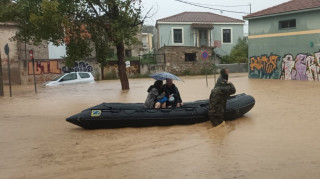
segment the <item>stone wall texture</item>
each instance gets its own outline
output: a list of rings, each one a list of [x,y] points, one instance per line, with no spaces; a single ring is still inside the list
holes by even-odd
[[[33,45],[28,43],[19,42],[12,39],[18,31],[18,27],[14,24],[10,23],[0,23],[0,48],[2,67],[2,72],[3,76],[4,84],[8,84],[8,58],[4,51],[4,46],[8,43],[10,50],[9,54],[10,60],[10,72],[11,80],[12,84],[26,84],[27,79],[23,78],[28,70],[28,65],[31,61],[29,55],[29,50],[34,50],[34,59],[48,59],[48,46],[45,42],[38,46]]]
[[[211,68],[211,67],[213,63],[212,51],[213,49],[209,47],[201,47],[203,48],[195,47],[189,47],[183,46],[179,47],[175,46],[167,46],[159,49],[157,53],[160,54],[165,54],[165,63],[164,61],[166,71],[177,75],[190,74],[201,74],[207,68]],[[196,60],[194,61],[186,61],[185,57],[186,53],[195,53],[196,55]],[[201,55],[205,50],[208,54],[208,58],[206,59],[202,59]]]

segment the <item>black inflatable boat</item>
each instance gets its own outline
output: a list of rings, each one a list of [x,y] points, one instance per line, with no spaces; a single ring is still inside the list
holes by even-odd
[[[131,127],[159,126],[163,126],[185,124],[192,124],[207,121],[208,119],[208,100],[199,100],[199,101],[184,103],[184,106],[180,108],[154,109],[145,109],[142,103],[104,103],[87,109],[66,119],[69,122],[87,129],[108,128]],[[252,109],[255,104],[255,100],[252,96],[244,94],[238,94],[240,95],[231,96],[228,100],[225,115],[225,120],[233,120],[243,115]]]

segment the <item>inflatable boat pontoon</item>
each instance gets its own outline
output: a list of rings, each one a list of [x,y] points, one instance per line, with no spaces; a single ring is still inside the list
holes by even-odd
[[[162,126],[198,123],[208,121],[208,100],[200,100],[198,101],[184,103],[184,106],[180,108],[152,109],[144,108],[143,103],[104,103],[87,109],[66,119],[69,122],[87,129],[108,128],[131,127],[161,126]],[[255,100],[252,96],[244,94],[238,94],[240,95],[231,96],[228,100],[225,115],[225,120],[233,120],[244,115],[246,113],[252,109],[255,104]]]

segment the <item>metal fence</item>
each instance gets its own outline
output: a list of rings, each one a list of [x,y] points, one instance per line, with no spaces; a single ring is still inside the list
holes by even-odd
[[[153,53],[149,53],[147,54],[140,55],[138,56],[139,58],[139,62],[140,60],[141,64],[165,64],[166,60],[166,58],[165,54],[157,54]]]

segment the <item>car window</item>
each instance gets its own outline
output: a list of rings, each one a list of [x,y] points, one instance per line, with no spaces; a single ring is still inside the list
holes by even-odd
[[[90,78],[90,75],[87,73],[79,73],[79,76],[82,78]]]
[[[60,75],[52,80],[53,81],[58,81],[61,77],[65,75],[66,74],[61,74],[63,75]]]
[[[77,79],[77,74],[75,73],[71,73],[69,74],[64,77],[63,77],[61,81],[66,81],[73,80]]]

